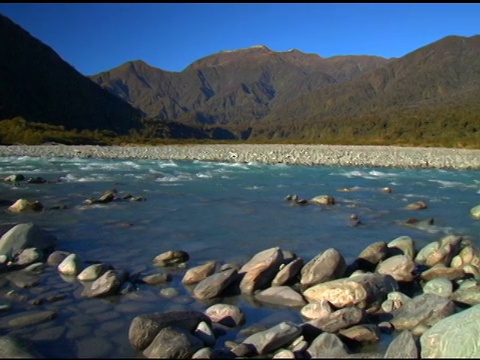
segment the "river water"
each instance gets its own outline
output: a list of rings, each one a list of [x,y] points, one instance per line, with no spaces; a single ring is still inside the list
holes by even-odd
[[[0,223],[34,222],[57,237],[57,249],[76,253],[84,261],[104,261],[117,268],[144,276],[164,271],[172,274],[172,282],[155,286],[141,284],[130,294],[104,299],[86,299],[81,297],[82,283],[61,277],[55,268],[46,268],[39,285],[30,289],[15,289],[30,299],[54,292],[67,294],[64,300],[42,304],[41,308],[55,310],[58,314],[56,319],[42,324],[11,331],[0,329],[2,335],[10,332],[30,341],[41,355],[54,358],[69,357],[140,357],[128,343],[128,330],[131,320],[138,315],[159,311],[185,309],[204,310],[212,304],[196,300],[191,296],[192,289],[180,283],[186,269],[213,260],[223,263],[243,264],[258,252],[275,246],[294,252],[306,262],[332,246],[340,251],[349,264],[369,244],[379,241],[388,242],[402,235],[411,236],[419,249],[430,242],[452,233],[468,236],[478,243],[480,223],[470,217],[469,210],[480,203],[480,170],[411,169],[321,166],[297,166],[191,161],[171,161],[67,158],[0,157],[0,178],[12,174],[23,174],[25,178],[41,176],[47,180],[46,184],[0,183],[0,200],[14,201],[20,198],[38,200],[46,207],[43,212],[14,214],[7,211],[5,206],[0,214]],[[247,322],[243,327],[259,324],[272,326],[284,320],[303,323],[298,309],[260,304],[243,295],[220,299],[226,303],[236,304],[245,311]],[[152,259],[167,250],[184,250],[191,256],[186,268],[160,268],[153,266]],[[318,195],[331,195],[337,202],[329,206],[314,205],[294,206],[284,198],[292,193],[306,200]],[[85,205],[85,199],[100,197],[106,190],[117,189],[117,200],[107,204]],[[40,308],[27,303],[13,303],[10,311],[0,313],[1,317]],[[434,225],[420,229],[405,226],[404,221],[413,218],[420,220],[434,219]],[[237,339],[239,329],[226,329],[216,343]],[[422,200],[428,204],[427,209],[414,211],[405,209],[407,204]],[[5,284],[0,290],[0,301],[9,302],[6,293],[12,289]],[[160,294],[163,288],[174,288],[178,295],[171,297]],[[362,225],[353,227],[350,218],[352,214],[358,215]],[[375,347],[382,352],[390,339],[385,338]],[[121,199],[129,194],[147,201],[131,201]],[[381,190],[386,187],[392,188],[390,193]]]

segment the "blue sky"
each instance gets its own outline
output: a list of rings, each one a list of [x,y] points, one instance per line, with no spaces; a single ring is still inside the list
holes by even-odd
[[[223,50],[231,50],[263,44],[276,51],[286,51],[292,48],[326,57],[338,55],[375,55],[388,58],[401,56],[449,35],[470,36],[480,34],[480,4],[324,4],[318,3],[296,4],[267,4],[257,3],[209,4],[194,3],[174,4],[157,3],[143,4],[126,3],[116,4],[0,4],[0,13],[8,17],[35,37],[55,50],[61,57],[84,75],[91,75],[114,68],[128,61],[140,59],[155,67],[170,71],[180,71],[196,60]]]

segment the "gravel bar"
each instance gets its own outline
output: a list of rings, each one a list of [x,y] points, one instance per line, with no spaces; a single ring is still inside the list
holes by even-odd
[[[127,146],[59,145],[50,145],[28,146],[22,145],[0,146],[0,157],[17,156],[46,157],[85,158],[130,159],[183,160],[218,161],[247,163],[251,162],[275,164],[302,165],[314,166],[319,165],[384,167],[411,168],[466,169],[480,169],[480,149],[473,149],[385,146],[323,145],[269,144],[203,144],[201,145]]]

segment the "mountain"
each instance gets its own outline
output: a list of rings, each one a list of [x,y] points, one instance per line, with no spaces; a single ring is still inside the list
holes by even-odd
[[[151,66],[140,60],[129,62],[111,70],[90,77],[94,82],[138,108],[150,117],[167,120],[176,120],[188,124],[253,126],[275,109],[301,96],[329,85],[351,80],[364,72],[380,67],[389,62],[389,60],[373,56],[340,56],[325,59],[315,54],[307,54],[294,49],[284,52],[271,51],[267,46],[255,46],[250,48],[231,51],[223,51],[198,60],[180,72],[168,72]]]
[[[53,50],[6,17],[0,14],[0,45],[2,50],[0,54],[0,119],[20,117],[32,122],[39,122],[57,125],[62,125],[67,129],[106,129],[115,131],[119,133],[127,133],[130,129],[141,127],[139,119],[144,116],[142,112],[103,89],[88,78],[84,76],[63,60]]]
[[[352,80],[327,86],[320,90],[313,91],[274,110],[262,120],[265,131],[272,132],[268,128],[302,122],[306,127],[314,123],[317,128],[324,127],[329,128],[330,133],[332,129],[368,127],[372,126],[401,129],[405,132],[412,131],[414,127],[424,127],[426,131],[438,130],[441,136],[442,129],[463,126],[468,134],[479,138],[480,120],[477,115],[480,107],[480,35],[469,37],[449,36],[412,52],[398,59],[393,60],[381,67],[361,74]],[[365,118],[375,119],[376,124],[368,124]],[[294,137],[300,135],[292,133]],[[424,121],[418,121],[423,117]]]

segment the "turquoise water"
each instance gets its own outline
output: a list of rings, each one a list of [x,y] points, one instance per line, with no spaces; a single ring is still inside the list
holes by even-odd
[[[480,203],[480,170],[399,169],[356,167],[316,167],[188,161],[114,160],[15,157],[0,159],[0,178],[18,172],[27,177],[42,176],[50,182],[43,184],[0,184],[0,200],[15,200],[19,198],[38,200],[48,209],[44,213],[12,214],[3,209],[0,223],[33,222],[51,231],[58,239],[58,249],[77,253],[82,260],[108,262],[114,266],[145,275],[166,270],[153,267],[152,260],[157,254],[174,249],[184,250],[190,254],[189,267],[199,265],[209,260],[242,264],[259,251],[276,246],[292,251],[307,261],[328,248],[336,247],[350,263],[368,245],[377,241],[390,241],[402,235],[412,236],[419,248],[450,233],[463,234],[478,242],[480,223],[470,217],[469,210]],[[15,331],[21,336],[32,337],[34,333],[41,339],[35,342],[46,357],[137,357],[128,343],[128,327],[132,318],[140,314],[171,309],[205,309],[210,305],[190,298],[191,290],[180,284],[185,269],[167,270],[173,274],[172,283],[159,286],[142,286],[133,294],[112,299],[82,299],[79,295],[83,287],[80,283],[65,281],[52,268],[46,272],[41,288],[52,288],[67,292],[70,296],[62,302],[43,305],[60,312],[56,320],[29,328]],[[297,309],[265,306],[242,296],[222,299],[240,306],[247,314],[246,327],[259,323],[274,325],[284,319],[302,322]],[[133,202],[125,200],[101,205],[86,205],[83,200],[100,197],[106,190],[117,189],[119,198],[127,194],[144,197],[146,201]],[[306,199],[319,195],[332,195],[337,204],[329,206],[312,205],[294,206],[284,199],[290,193]],[[410,218],[421,220],[434,218],[434,226],[422,230],[406,227],[401,223]],[[427,209],[416,211],[406,210],[405,205],[420,200],[426,201]],[[180,295],[173,298],[162,297],[159,290],[169,286],[176,288]],[[236,338],[239,329],[232,329],[221,336],[218,343]],[[358,215],[363,225],[352,228],[349,217],[353,214]],[[383,187],[391,187],[392,193],[381,192]],[[30,295],[41,290],[23,290]],[[343,188],[352,188],[350,192],[338,191]],[[66,207],[58,210],[49,209],[56,206]],[[49,335],[39,336],[42,331]]]

